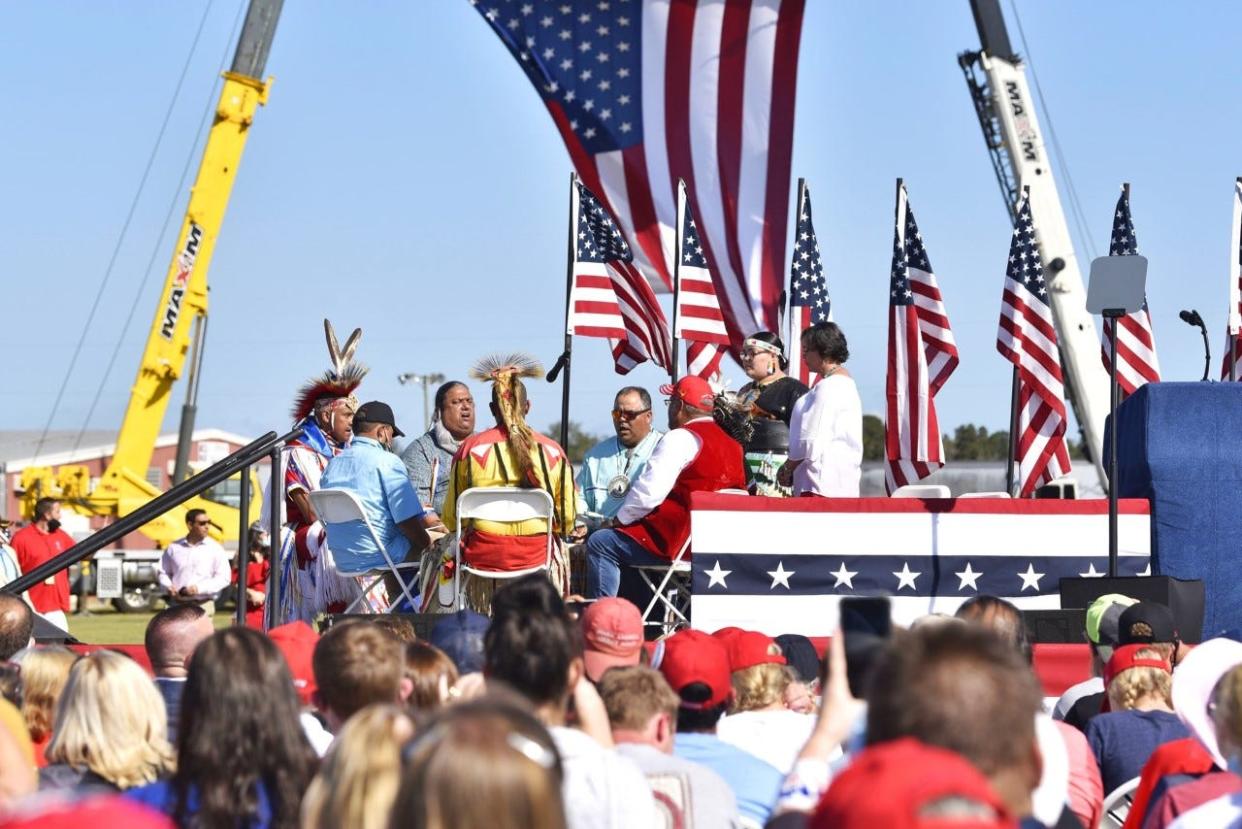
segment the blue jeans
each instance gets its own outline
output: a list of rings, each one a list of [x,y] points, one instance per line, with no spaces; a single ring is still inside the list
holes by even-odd
[[[591,534],[586,543],[587,567],[587,588],[588,598],[618,595],[622,580],[623,568],[638,565],[659,565],[669,563],[666,559],[656,556],[630,537],[614,529],[602,529]]]

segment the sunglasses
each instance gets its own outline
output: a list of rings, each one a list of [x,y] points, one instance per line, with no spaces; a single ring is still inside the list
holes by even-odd
[[[612,416],[615,421],[631,421],[642,415],[651,411],[649,407],[639,410],[630,410],[616,409],[612,410]]]

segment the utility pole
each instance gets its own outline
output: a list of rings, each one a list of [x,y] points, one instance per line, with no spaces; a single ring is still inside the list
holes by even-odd
[[[410,372],[401,374],[396,378],[400,384],[404,385],[410,383],[420,383],[422,387],[424,407],[424,431],[429,430],[431,425],[431,409],[430,388],[431,384],[441,384],[446,380],[445,375],[439,373],[421,374]]]

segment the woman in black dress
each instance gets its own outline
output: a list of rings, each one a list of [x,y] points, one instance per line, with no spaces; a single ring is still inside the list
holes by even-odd
[[[755,494],[787,498],[791,493],[789,488],[781,486],[776,482],[776,472],[787,460],[789,441],[789,421],[795,402],[809,390],[806,385],[784,373],[788,366],[782,341],[772,332],[760,331],[745,340],[742,353],[742,368],[751,381],[738,391],[738,402],[750,418],[751,436],[744,444],[749,488]]]

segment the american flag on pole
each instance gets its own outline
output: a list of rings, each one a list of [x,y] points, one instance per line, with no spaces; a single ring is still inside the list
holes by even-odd
[[[800,340],[801,332],[817,323],[832,321],[831,301],[823,271],[822,260],[813,223],[809,187],[800,179],[799,186],[797,222],[790,276],[790,331],[786,342],[790,367],[789,374],[809,386],[812,377],[801,359]]]
[[[729,336],[706,258],[699,230],[682,185],[679,191],[678,247],[680,254],[675,272],[678,283],[676,292],[675,329],[673,336],[687,341],[687,368],[689,373],[708,379],[719,373],[721,360],[729,344]]]
[[[1234,379],[1242,379],[1242,177],[1235,181],[1230,253],[1229,302],[1229,312],[1221,380],[1231,380],[1231,367]]]
[[[613,219],[589,190],[577,180],[572,191],[575,237],[573,241],[574,259],[572,267],[573,279],[567,324],[567,334],[609,338],[617,371],[624,375],[639,363],[649,359],[667,369],[671,364],[667,322],[651,287],[633,265],[631,249]]]
[[[1058,343],[1036,239],[1028,196],[1024,193],[1019,205],[1007,266],[998,333],[997,350],[1017,367],[1019,381],[1017,454],[1019,492],[1022,497],[1030,496],[1037,487],[1069,472],[1070,464],[1065,438],[1067,419]]]
[[[678,179],[685,180],[733,343],[757,328],[775,330],[784,258],[797,65],[804,0],[471,0],[528,75],[557,125],[578,174],[620,224],[640,271],[655,284],[671,289]]]
[[[1118,381],[1123,398],[1129,395],[1146,382],[1159,382],[1160,374],[1150,317],[1145,299],[1142,309],[1120,319],[1117,340],[1117,369]],[[1127,187],[1123,187],[1115,211],[1109,251],[1109,256],[1136,255],[1138,251],[1130,207]],[[1111,345],[1113,339],[1112,320],[1104,317],[1102,332],[1102,359],[1106,370],[1110,367]]]
[[[898,184],[893,259],[890,280],[887,378],[886,383],[886,488],[890,494],[899,487],[923,479],[943,465],[944,453],[935,406],[934,397],[958,365],[958,352],[944,304],[911,208],[905,186]]]

